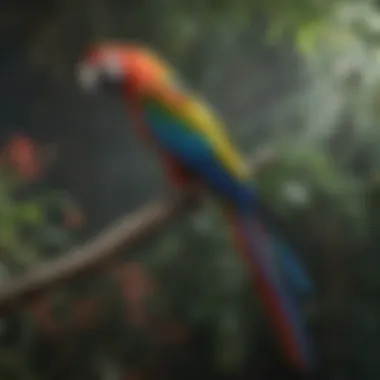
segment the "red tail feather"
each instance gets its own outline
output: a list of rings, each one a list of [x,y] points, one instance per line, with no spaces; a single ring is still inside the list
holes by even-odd
[[[243,259],[249,271],[251,279],[258,293],[279,339],[279,343],[282,347],[284,354],[290,362],[302,371],[306,370],[308,365],[305,359],[305,354],[297,339],[294,331],[295,329],[284,308],[281,298],[277,291],[266,274],[265,269],[260,266],[260,260],[254,260],[253,257],[259,257],[261,253],[257,252],[253,252],[253,248],[245,236],[239,225],[241,222],[234,210],[228,209],[227,214],[228,219],[237,248],[240,255]],[[255,228],[255,238],[265,241],[262,228]],[[256,236],[260,231],[262,236]],[[254,230],[252,225],[252,235]]]

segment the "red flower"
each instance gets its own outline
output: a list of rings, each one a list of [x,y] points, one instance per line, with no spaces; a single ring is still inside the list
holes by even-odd
[[[40,297],[32,301],[28,308],[29,311],[34,318],[36,324],[40,331],[47,335],[55,335],[59,329],[55,320],[53,316],[51,301],[48,296],[40,296]]]
[[[101,307],[99,302],[95,299],[85,299],[77,304],[75,308],[73,319],[74,328],[79,330],[83,330],[94,327],[97,324],[99,315],[101,311]]]
[[[64,225],[66,228],[73,229],[77,229],[83,226],[85,222],[85,217],[83,213],[80,210],[72,208],[69,208],[64,211]]]
[[[147,297],[151,296],[154,291],[154,285],[152,279],[147,275],[140,263],[127,263],[119,267],[116,271],[117,280],[118,279],[122,286],[122,290],[124,298],[128,301],[131,302],[141,301]]]
[[[32,181],[38,179],[41,175],[42,168],[39,149],[32,139],[22,134],[17,134],[10,140],[5,149],[5,156],[6,160],[21,178]]]
[[[121,286],[121,289],[123,297],[126,302],[126,313],[129,322],[136,326],[146,325],[148,321],[148,315],[146,309],[146,300],[154,291],[154,284],[151,278],[147,275],[140,263],[126,263],[116,269],[116,277]]]

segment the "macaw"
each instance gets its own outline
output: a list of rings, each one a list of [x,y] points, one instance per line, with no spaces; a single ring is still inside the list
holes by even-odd
[[[314,356],[311,341],[296,303],[290,295],[289,286],[298,291],[311,291],[312,283],[291,251],[280,239],[266,220],[264,214],[259,207],[260,201],[257,190],[253,184],[250,171],[239,152],[233,145],[224,129],[222,122],[209,106],[185,86],[172,66],[151,49],[136,44],[100,43],[89,48],[85,53],[79,65],[78,80],[84,90],[101,90],[118,94],[122,97],[137,134],[155,149],[171,181],[180,188],[197,184],[205,187],[218,197],[229,222],[237,249],[244,261],[284,353],[289,362],[301,371],[312,371],[314,367]],[[281,263],[276,266],[275,257]]]

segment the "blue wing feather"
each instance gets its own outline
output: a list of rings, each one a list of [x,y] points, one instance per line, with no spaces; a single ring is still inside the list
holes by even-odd
[[[254,189],[238,181],[224,168],[215,155],[211,144],[204,138],[189,128],[185,127],[182,121],[177,119],[160,107],[148,107],[146,113],[148,123],[159,142],[163,147],[181,162],[185,164],[189,170],[197,174],[206,180],[210,186],[237,204],[246,207],[250,205],[253,207],[254,193]]]

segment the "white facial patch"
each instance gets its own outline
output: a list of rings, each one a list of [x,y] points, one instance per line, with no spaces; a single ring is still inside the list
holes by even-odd
[[[99,68],[94,66],[92,66],[85,64],[81,64],[78,68],[77,73],[78,81],[81,87],[86,91],[91,92],[95,90],[96,90],[98,80],[99,76]]]
[[[102,57],[96,64],[81,64],[78,68],[77,74],[78,80],[80,85],[85,91],[90,92],[97,90],[98,85],[101,85],[100,80],[105,80],[110,83],[116,83],[123,80],[125,73],[118,57],[112,54],[107,54]]]

